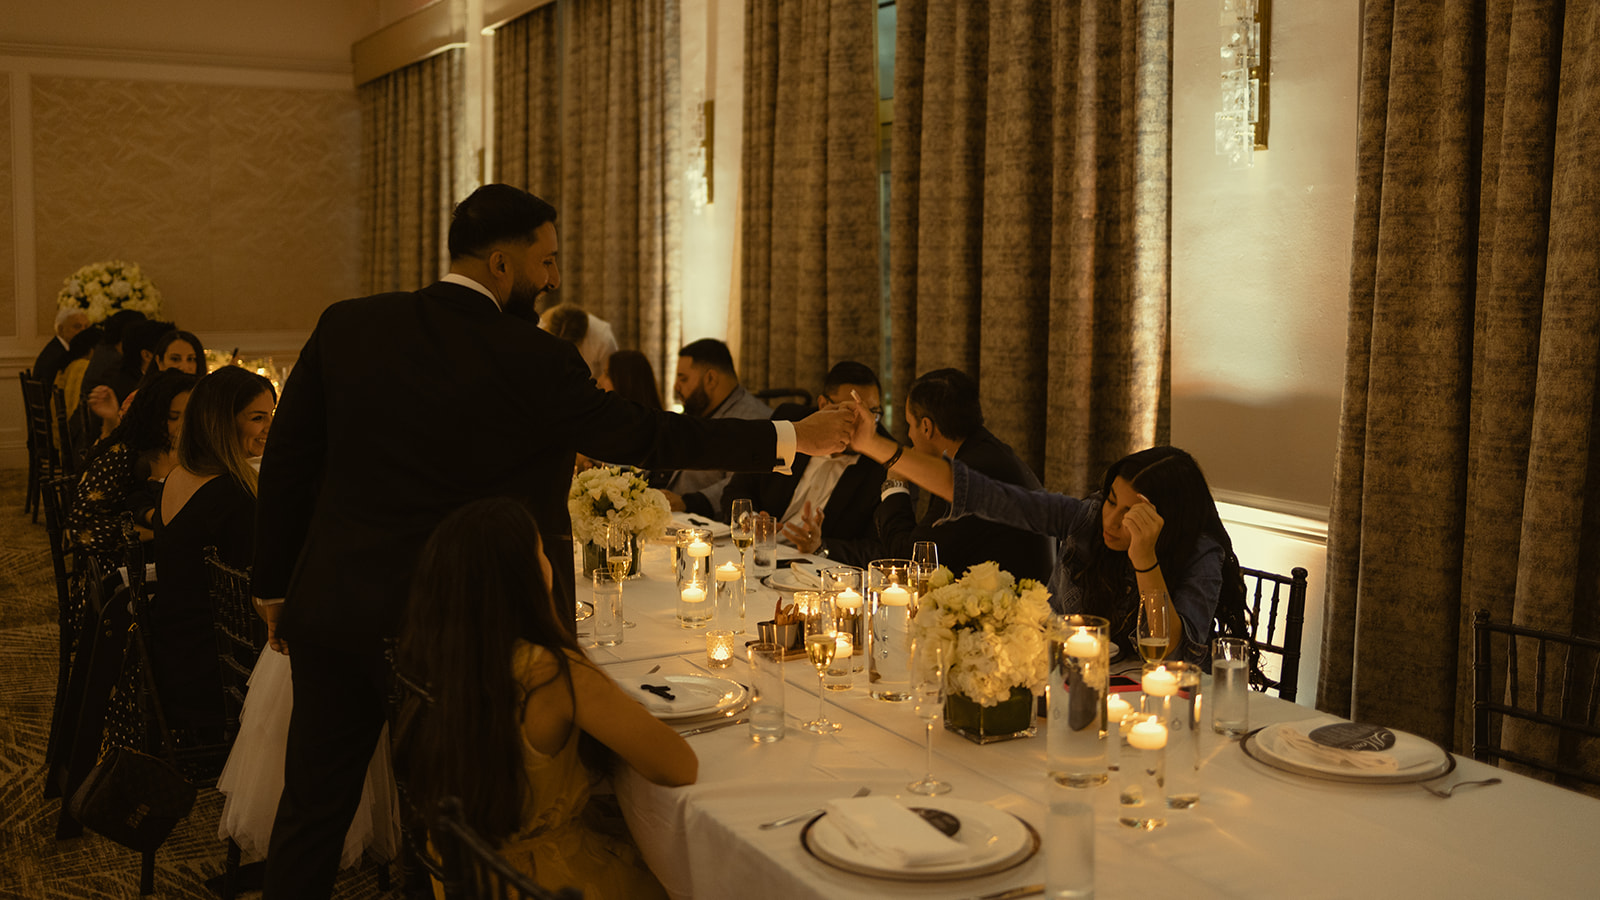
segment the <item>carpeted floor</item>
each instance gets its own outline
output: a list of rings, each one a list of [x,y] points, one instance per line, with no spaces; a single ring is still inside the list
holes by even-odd
[[[42,515],[37,526],[22,512],[25,471],[0,469],[0,900],[62,898],[138,898],[139,855],[92,833],[62,842],[54,839],[60,800],[43,800],[43,762],[56,686],[57,606],[52,565]],[[223,798],[213,789],[203,789],[193,811],[162,847],[156,856],[155,898],[215,898],[205,881],[221,873],[226,845],[215,836]],[[339,898],[379,897],[377,865],[368,862],[342,874],[333,895]]]

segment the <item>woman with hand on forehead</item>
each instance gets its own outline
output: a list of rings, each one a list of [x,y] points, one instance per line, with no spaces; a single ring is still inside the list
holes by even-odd
[[[955,460],[947,460],[904,447],[873,432],[870,419],[858,420],[852,447],[890,468],[891,476],[913,481],[951,502],[950,518],[972,515],[1057,538],[1061,552],[1050,581],[1053,607],[1059,612],[1097,615],[1109,619],[1111,635],[1125,655],[1136,654],[1139,604],[1166,608],[1166,620],[1177,633],[1170,636],[1168,658],[1197,662],[1209,669],[1209,647],[1217,618],[1248,628],[1240,599],[1222,590],[1225,577],[1238,579],[1238,564],[1201,469],[1187,452],[1168,446],[1154,447],[1125,456],[1106,470],[1101,490],[1082,499],[994,481]],[[1224,594],[1240,609],[1218,609]]]

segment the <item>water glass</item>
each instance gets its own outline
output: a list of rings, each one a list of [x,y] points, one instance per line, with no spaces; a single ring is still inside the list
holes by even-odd
[[[1242,737],[1249,729],[1249,683],[1248,662],[1249,640],[1240,638],[1216,638],[1212,648],[1212,670],[1213,678],[1206,705],[1211,710],[1213,731],[1234,738]]]
[[[929,589],[928,581],[939,566],[938,548],[934,541],[918,541],[913,543],[911,561],[913,569],[913,581],[914,591],[919,600]]]
[[[1164,699],[1163,707],[1168,734],[1166,752],[1166,804],[1173,809],[1189,809],[1200,801],[1199,771],[1201,760],[1199,741],[1201,731],[1200,712],[1201,706],[1201,670],[1197,665],[1181,662],[1168,662],[1165,668],[1178,679],[1178,692]]]
[[[883,559],[870,562],[867,573],[867,601],[870,612],[870,637],[869,680],[871,696],[876,699],[900,703],[911,698],[909,678],[910,658],[910,642],[909,627],[914,611],[911,587],[911,561],[906,559]]]
[[[762,512],[754,515],[752,528],[754,535],[751,557],[753,570],[752,574],[759,578],[763,578],[773,573],[776,559],[776,540],[778,532],[778,523],[770,514]]]
[[[784,648],[775,643],[757,642],[747,645],[747,655],[750,665],[750,702],[747,710],[749,731],[752,741],[759,743],[771,743],[782,739],[785,731],[785,707]]]
[[[1051,900],[1085,900],[1094,896],[1094,839],[1095,821],[1091,799],[1093,795],[1056,788],[1050,789],[1049,808],[1045,831],[1044,857],[1046,861],[1045,896]]]
[[[862,593],[864,576],[863,570],[853,566],[836,566],[823,569],[821,573],[823,592],[833,595],[840,633],[849,635],[853,647],[849,663],[853,672],[859,672],[865,669],[868,640],[865,599]]]
[[[1050,678],[1047,684],[1048,727],[1047,736],[1048,772],[1057,784],[1073,787],[1086,787],[1104,784],[1108,779],[1109,761],[1106,728],[1106,707],[1109,682],[1109,621],[1101,617],[1074,615],[1058,617],[1049,647]]]
[[[621,582],[611,572],[598,569],[592,575],[594,612],[591,622],[591,633],[598,646],[612,646],[622,643],[624,633]]]

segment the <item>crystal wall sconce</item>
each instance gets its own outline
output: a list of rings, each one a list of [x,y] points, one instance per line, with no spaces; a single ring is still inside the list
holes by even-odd
[[[1215,115],[1215,146],[1217,154],[1227,157],[1230,170],[1253,167],[1255,150],[1267,150],[1270,14],[1272,0],[1220,0],[1221,48],[1221,110]]]

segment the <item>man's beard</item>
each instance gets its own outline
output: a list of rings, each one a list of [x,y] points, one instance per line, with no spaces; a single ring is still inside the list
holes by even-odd
[[[709,411],[710,401],[703,385],[695,388],[688,397],[682,399],[685,414],[694,417],[702,417]]]
[[[535,306],[538,298],[549,290],[549,285],[533,288],[532,283],[520,280],[514,281],[504,309],[509,314],[536,323],[540,320]]]

